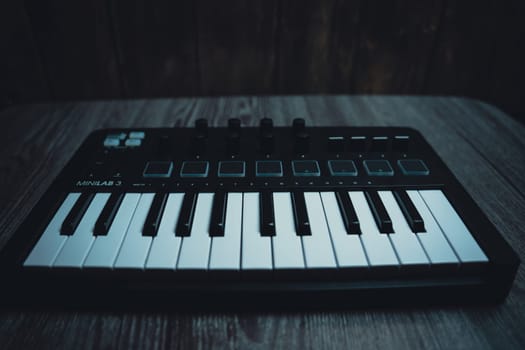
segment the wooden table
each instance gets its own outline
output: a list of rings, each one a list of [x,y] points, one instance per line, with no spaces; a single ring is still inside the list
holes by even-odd
[[[91,102],[14,106],[0,113],[2,132],[0,152],[0,249],[4,245],[85,137],[94,129],[108,127],[162,127],[192,125],[196,118],[208,118],[211,125],[225,125],[227,118],[240,117],[244,125],[256,125],[261,117],[272,117],[276,125],[290,125],[292,118],[304,117],[309,125],[408,126],[419,129],[471,195],[524,260],[525,256],[525,127],[492,106],[473,100],[458,98],[404,97],[292,96],[276,97],[189,98],[148,100]],[[510,294],[503,304],[488,306],[458,306],[413,308],[377,308],[361,310],[286,312],[213,312],[139,311],[130,306],[128,311],[36,310],[0,309],[0,348],[153,348],[351,348],[355,347],[380,348],[525,348],[525,278],[522,264]]]

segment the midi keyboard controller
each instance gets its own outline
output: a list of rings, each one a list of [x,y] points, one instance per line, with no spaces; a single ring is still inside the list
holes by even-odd
[[[518,257],[426,141],[414,129],[390,127],[308,127],[302,119],[295,119],[291,127],[274,127],[271,119],[263,118],[259,127],[242,127],[239,119],[230,119],[225,127],[209,127],[206,120],[198,119],[194,128],[160,128],[108,129],[95,131],[88,137],[2,251],[0,268],[9,298],[69,304],[162,303],[173,305],[343,305],[501,301],[510,289],[519,264]]]

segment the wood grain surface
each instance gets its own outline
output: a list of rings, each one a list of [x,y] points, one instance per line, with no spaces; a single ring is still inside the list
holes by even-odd
[[[304,117],[309,125],[408,126],[418,128],[523,260],[525,256],[525,179],[525,127],[493,106],[474,100],[460,98],[381,96],[290,96],[276,97],[190,98],[92,102],[12,106],[0,113],[0,122],[4,131],[0,144],[0,250],[86,136],[94,129],[108,127],[162,127],[192,125],[196,118],[207,118],[211,125],[224,125],[229,117],[240,117],[244,125],[257,125],[261,117],[272,117],[276,125],[289,125],[294,117]],[[240,349],[292,348],[311,349],[354,348],[523,349],[525,345],[525,277],[522,264],[510,294],[502,304],[482,306],[401,307],[341,310],[280,312],[276,311],[238,312],[141,311],[131,306],[127,310],[29,309],[0,308],[0,349],[36,348],[63,349],[100,348],[133,348],[148,349],[165,348],[198,349],[219,348]]]
[[[113,39],[111,25],[106,2],[102,0],[79,3],[61,0],[54,0],[46,2],[29,0],[24,2],[28,18],[31,22],[33,33],[42,64],[45,68],[49,81],[50,95],[63,99],[108,98],[121,96],[120,74]]]
[[[0,75],[0,108],[14,104],[86,99],[131,98],[273,94],[415,94],[469,96],[495,104],[512,116],[525,122],[525,101],[521,87],[525,78],[525,24],[525,2],[521,0],[465,0],[461,1],[375,0],[250,0],[178,0],[98,0],[82,3],[60,0],[5,0],[0,2]]]

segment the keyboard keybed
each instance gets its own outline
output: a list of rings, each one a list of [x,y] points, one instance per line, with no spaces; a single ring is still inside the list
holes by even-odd
[[[106,205],[115,205],[110,199],[111,193],[96,193],[73,232],[67,235],[60,232],[76,203],[81,201],[82,193],[70,193],[25,261],[24,266],[87,268],[133,269],[205,270],[211,272],[218,270],[235,271],[297,269],[342,269],[356,267],[392,266],[402,268],[419,265],[486,263],[488,259],[441,190],[410,190],[405,192],[416,211],[423,219],[425,231],[414,233],[393,192],[381,191],[348,191],[344,193],[357,217],[358,233],[348,231],[344,222],[347,207],[339,206],[336,192],[269,192],[273,212],[268,213],[261,210],[261,192],[195,193],[125,193],[106,235],[98,235],[94,232],[95,224],[100,218]],[[224,226],[223,235],[211,234],[214,225],[212,218],[217,210],[223,211]],[[379,210],[373,206],[382,205],[387,219],[391,223],[389,232],[382,233],[381,220],[373,214]],[[189,226],[189,233],[176,231],[186,219],[179,215],[184,211],[194,211]],[[267,214],[275,226],[274,235],[262,234],[266,221],[260,219]],[[152,230],[148,217],[158,218],[159,225]],[[299,219],[297,214],[301,209],[299,203],[305,206],[303,217]],[[307,232],[296,229],[306,224],[310,228]],[[378,202],[366,200],[371,193]],[[164,206],[155,202],[166,197]],[[196,202],[183,199],[196,196]],[[196,207],[188,209],[184,205]]]

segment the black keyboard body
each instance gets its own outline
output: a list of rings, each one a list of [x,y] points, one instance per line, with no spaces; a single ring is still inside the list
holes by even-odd
[[[384,305],[486,302],[502,301],[508,293],[520,262],[518,257],[431,147],[417,131],[409,128],[379,127],[276,127],[267,126],[237,128],[235,124],[229,127],[165,128],[107,129],[94,131],[84,142],[1,252],[0,263],[6,302],[78,305],[154,305],[182,307],[212,307],[228,305],[243,305],[247,307],[297,306],[302,307]],[[214,193],[221,191],[225,193],[375,191],[439,190],[443,192],[489,260],[485,263],[435,264],[387,266],[323,269],[285,269],[279,272],[246,270],[228,271],[127,268],[122,269],[24,266],[26,260],[68,193]],[[245,164],[243,176],[218,176],[220,161],[241,161]],[[423,160],[429,174],[408,175],[400,169],[399,160]],[[267,169],[258,169],[257,161],[280,160],[282,177],[270,170],[271,176],[262,176]],[[394,174],[381,175],[370,171],[389,172],[389,169],[364,168],[365,160],[387,160]],[[353,160],[357,174],[338,172],[337,163],[328,164],[329,160]],[[318,174],[301,173],[300,162],[292,166],[292,161],[315,160],[318,165]],[[196,169],[197,177],[192,176],[192,166],[201,161],[209,164],[206,172]],[[183,162],[189,162],[187,172],[182,171]]]

